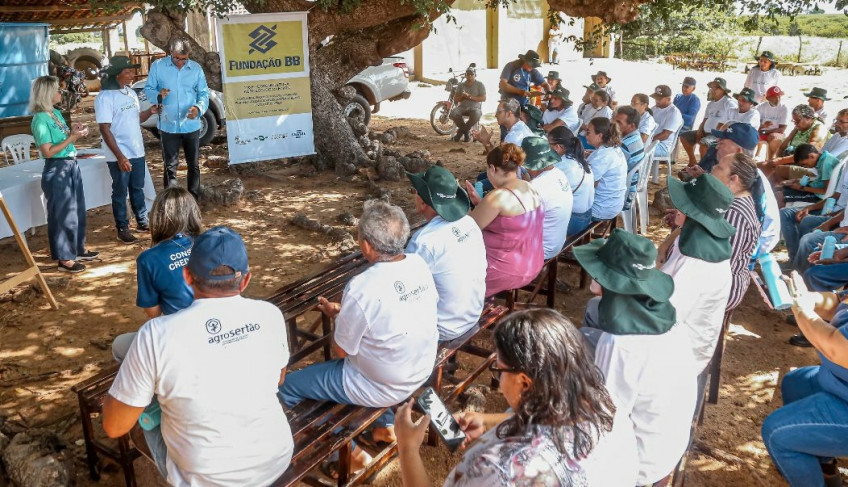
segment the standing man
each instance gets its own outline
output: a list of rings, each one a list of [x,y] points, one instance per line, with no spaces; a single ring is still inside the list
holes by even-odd
[[[549,63],[558,65],[560,56],[559,51],[565,35],[561,29],[559,23],[556,23],[551,25],[549,32],[548,45],[548,53]]]
[[[127,213],[127,198],[128,192],[138,231],[145,232],[149,231],[144,189],[146,170],[145,155],[140,123],[145,121],[159,109],[155,103],[147,110],[141,112],[138,98],[131,86],[135,72],[139,65],[131,63],[127,56],[114,56],[110,59],[100,93],[95,100],[95,116],[102,138],[102,150],[105,156],[112,180],[112,210],[117,230],[117,240],[130,245],[138,240],[130,231]]]
[[[457,127],[457,133],[453,136],[452,140],[458,142],[461,136],[465,142],[470,142],[470,129],[475,126],[482,116],[481,105],[486,99],[486,92],[484,84],[476,79],[476,70],[470,66],[466,71],[466,77],[464,82],[458,85],[454,100],[458,105],[455,109],[451,111],[450,117]],[[465,116],[469,117],[467,121],[463,120]]]
[[[551,91],[550,85],[537,68],[541,66],[539,55],[535,50],[528,50],[525,54],[519,55],[517,60],[512,61],[505,65],[500,76],[499,87],[499,91],[503,99],[516,99],[521,106],[526,105],[531,94],[530,89],[531,85],[541,86],[547,91]]]
[[[177,173],[179,149],[182,146],[188,168],[187,185],[189,192],[197,199],[199,194],[200,174],[198,163],[199,138],[201,125],[200,118],[208,108],[209,100],[209,92],[203,70],[199,64],[189,59],[191,47],[187,40],[178,38],[170,43],[170,56],[158,60],[152,64],[144,91],[150,103],[161,100],[162,110],[158,124],[161,141],[164,166],[164,184],[165,188],[177,185]]]
[[[683,119],[679,110],[672,104],[671,95],[671,89],[666,85],[659,85],[650,96],[655,99],[655,105],[652,109],[653,116],[657,124],[653,136],[653,140],[658,141],[655,150],[655,156],[660,157],[671,156],[674,149],[675,135],[680,129],[683,123]]]
[[[240,235],[227,227],[214,227],[200,235],[194,242],[191,258],[183,271],[183,277],[194,293],[194,303],[175,313],[154,318],[141,327],[122,364],[103,406],[103,427],[108,437],[117,438],[131,431],[135,443],[143,448],[145,443],[161,474],[171,486],[208,485],[225,486],[268,485],[285,471],[290,462],[294,448],[290,426],[275,394],[275,388],[284,382],[289,355],[285,321],[280,310],[268,302],[243,298],[241,294],[250,282],[247,251]],[[156,394],[161,408],[161,423],[136,442],[136,421]]]
[[[685,77],[682,84],[681,92],[674,97],[673,103],[679,110],[683,118],[683,131],[690,131],[694,126],[695,119],[700,111],[701,103],[700,99],[694,92],[696,88],[696,80],[692,77]]]

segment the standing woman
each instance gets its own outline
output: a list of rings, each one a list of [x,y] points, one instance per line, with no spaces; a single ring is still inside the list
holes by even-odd
[[[772,87],[778,85],[782,74],[776,68],[777,64],[774,54],[769,51],[763,51],[757,60],[758,66],[753,67],[749,72],[743,87],[752,89],[755,93],[755,101],[759,103],[765,100],[766,92]]]
[[[86,267],[78,261],[94,260],[100,253],[85,250],[86,210],[83,184],[76,158],[76,149],[73,143],[88,134],[87,127],[76,122],[71,130],[65,122],[60,111],[53,106],[61,101],[60,83],[57,77],[41,76],[32,83],[29,110],[33,115],[31,130],[40,154],[45,160],[41,183],[41,187],[47,202],[48,236],[51,258],[58,261],[58,270],[73,273],[83,272]]]
[[[581,142],[566,126],[559,126],[548,132],[548,140],[552,148],[561,158],[555,167],[565,173],[570,185],[573,195],[572,214],[568,225],[567,236],[572,236],[582,231],[590,225],[592,216],[591,212],[595,194],[594,179],[591,167],[585,158]]]

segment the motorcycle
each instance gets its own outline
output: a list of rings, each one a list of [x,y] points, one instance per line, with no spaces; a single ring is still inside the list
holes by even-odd
[[[451,112],[456,106],[454,100],[460,83],[465,82],[465,73],[453,77],[453,68],[448,70],[452,75],[445,85],[445,91],[449,92],[448,99],[444,101],[437,102],[431,111],[430,118],[431,125],[436,132],[441,135],[451,135],[456,129],[456,125],[450,117]],[[469,69],[476,68],[476,64],[471,62]]]
[[[62,91],[62,100],[60,103],[61,108],[65,110],[69,110],[75,105],[80,102],[81,98],[88,96],[89,92],[85,83],[85,75],[81,72],[67,65],[62,64],[56,66],[56,75],[64,87]]]

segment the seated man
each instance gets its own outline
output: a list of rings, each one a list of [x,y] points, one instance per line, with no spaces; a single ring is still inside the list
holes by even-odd
[[[619,414],[629,418],[636,438],[639,461],[638,485],[651,485],[667,476],[674,468],[688,445],[690,427],[696,404],[696,372],[686,328],[677,322],[675,309],[670,300],[674,287],[671,277],[655,268],[657,252],[652,242],[646,238],[615,229],[607,240],[599,239],[574,249],[575,258],[592,278],[591,291],[600,297],[592,298],[587,305],[583,333],[588,344],[593,345],[595,363],[604,376],[606,386]]]
[[[573,107],[573,103],[569,98],[569,91],[561,87],[557,87],[551,92],[549,101],[543,115],[542,121],[545,132],[549,132],[558,126],[564,126],[576,134],[580,127],[581,123]]]
[[[789,118],[789,110],[787,106],[780,101],[783,94],[782,90],[778,86],[773,86],[767,90],[765,98],[767,103],[758,104],[757,109],[760,114],[761,123],[758,129],[759,136],[759,140],[766,143],[767,148],[766,160],[772,159],[774,154],[771,154],[771,141],[778,140],[782,141],[785,136]]]
[[[815,86],[810,92],[802,94],[808,98],[808,105],[814,110],[816,117],[819,121],[827,126],[827,121],[828,115],[825,106],[825,101],[830,101],[831,99],[827,97],[827,90]]]
[[[841,157],[844,153],[848,152],[848,108],[839,111],[834,122],[834,127],[835,131],[822,148],[822,152],[827,152],[836,157]]]
[[[733,113],[738,110],[738,103],[732,98],[723,78],[718,77],[707,84],[710,91],[711,100],[706,107],[704,117],[697,131],[689,131],[680,133],[680,140],[689,158],[688,165],[693,167],[696,162],[694,151],[695,146],[704,137],[711,134],[721,124],[731,119]],[[701,157],[706,155],[702,152]],[[709,168],[704,169],[709,172]]]
[[[670,87],[660,84],[650,96],[655,100],[655,105],[652,109],[653,117],[657,125],[654,132],[652,140],[659,141],[655,148],[655,157],[671,157],[675,148],[673,144],[676,142],[676,135],[682,126],[683,122],[682,116],[679,110],[672,104]]]
[[[469,215],[470,201],[464,190],[459,187],[454,176],[445,168],[435,165],[422,174],[406,173],[416,191],[415,204],[417,212],[428,221],[410,240],[405,251],[419,256],[429,265],[439,297],[438,308],[438,322],[439,340],[446,341],[459,337],[474,326],[479,319],[484,303],[486,271],[487,267],[486,252],[481,229]]]
[[[288,422],[272,389],[283,383],[289,356],[284,318],[280,310],[270,303],[240,297],[250,280],[247,254],[241,236],[227,227],[214,227],[196,238],[188,265],[182,269],[184,278],[194,291],[194,302],[185,309],[150,320],[141,327],[124,360],[103,406],[103,427],[108,436],[117,438],[130,431],[155,394],[161,406],[161,426],[144,432],[147,444],[160,472],[171,486],[218,485],[223,486],[268,485],[287,469],[293,452],[293,440]],[[134,438],[134,442],[142,449],[145,441]]]
[[[505,128],[507,132],[503,141],[506,143],[511,143],[520,146],[524,137],[535,135],[525,122],[521,120],[521,107],[516,99],[512,98],[500,102],[496,111],[496,119],[501,126]],[[492,140],[492,135],[485,127],[481,127],[479,132],[472,131],[472,137],[483,145],[487,153],[500,144],[494,144]]]
[[[806,291],[797,276],[792,277],[801,289],[796,293],[792,310],[801,330],[815,347],[821,360],[821,365],[798,368],[786,374],[781,384],[782,396],[784,405],[766,418],[762,426],[763,441],[776,466],[790,486],[834,486],[842,484],[835,458],[848,456],[848,442],[844,441],[848,428],[848,309],[844,297],[829,293],[812,293]]]
[[[694,92],[696,88],[696,80],[692,77],[686,77],[684,79],[681,88],[681,92],[674,96],[673,103],[681,113],[683,120],[682,132],[693,130],[695,119],[700,111],[701,103],[699,98]]]
[[[621,148],[627,160],[627,169],[628,173],[641,163],[644,158],[644,147],[642,139],[638,130],[639,115],[636,109],[626,105],[618,108],[614,119],[622,134],[621,143]],[[629,184],[628,194],[625,199],[623,210],[629,210],[631,206],[633,197],[636,191],[638,182],[639,175],[637,171],[633,176]]]
[[[573,196],[569,182],[565,174],[554,166],[560,162],[560,157],[552,150],[548,141],[545,137],[527,137],[522,144],[522,149],[526,155],[524,166],[527,170],[531,178],[530,184],[536,191],[542,201],[544,211],[543,236],[544,258],[548,260],[556,256],[562,250],[567,236],[567,232],[573,206]]]
[[[335,320],[332,348],[336,359],[311,365],[289,375],[279,389],[278,395],[287,407],[291,408],[306,398],[372,407],[389,407],[404,401],[430,377],[435,361],[438,341],[437,316],[438,293],[428,266],[417,254],[404,254],[404,246],[409,235],[409,225],[402,209],[378,200],[368,200],[359,223],[358,242],[363,255],[373,265],[350,280],[344,290],[341,304],[319,297],[319,310]],[[389,409],[376,421],[369,438],[374,442],[395,442],[393,412]],[[370,456],[356,445],[351,452],[351,471],[357,471],[370,462]]]
[[[826,152],[820,154],[817,148],[811,144],[801,144],[795,151],[793,155],[796,165],[792,166],[783,165],[776,168],[774,176],[781,180],[782,190],[776,191],[779,206],[783,207],[787,202],[799,202],[814,203],[824,198],[832,172],[839,160]]]
[[[753,90],[749,88],[744,88],[741,92],[735,95],[738,106],[737,110],[733,111],[727,121],[719,125],[715,130],[724,130],[731,125],[740,123],[744,123],[749,125],[756,130],[760,127],[760,113],[754,108],[757,104],[754,98],[755,94]],[[700,154],[706,154],[709,147],[716,145],[717,139],[711,134],[701,138],[699,142],[700,150]]]
[[[551,96],[552,92],[561,86],[562,81],[558,72],[551,70],[545,78],[548,84],[549,88],[543,96],[542,100],[541,109],[546,110],[548,106]]]
[[[464,81],[457,86],[454,102],[459,104],[450,112],[450,117],[457,127],[457,131],[452,140],[458,142],[461,137],[466,142],[470,142],[470,130],[475,126],[482,116],[481,105],[486,99],[486,92],[484,84],[476,79],[476,70],[470,66],[466,71],[466,77]],[[468,117],[467,122],[463,117]]]

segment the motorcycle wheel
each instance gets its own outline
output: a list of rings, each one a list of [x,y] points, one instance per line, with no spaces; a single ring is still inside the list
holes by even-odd
[[[439,103],[432,108],[430,116],[430,121],[431,125],[436,132],[441,135],[450,135],[456,128],[454,122],[449,117],[449,111],[445,104]]]

